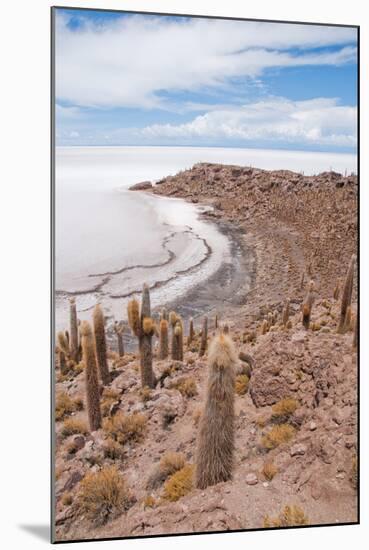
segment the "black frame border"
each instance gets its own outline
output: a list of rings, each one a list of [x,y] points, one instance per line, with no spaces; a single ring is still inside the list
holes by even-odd
[[[50,543],[55,544],[61,544],[143,539],[207,535],[247,532],[270,531],[332,527],[342,527],[356,525],[360,525],[360,363],[360,25],[300,21],[247,18],[232,16],[222,16],[144,11],[104,8],[93,8],[55,5],[50,7],[50,121],[50,179],[51,183],[50,196],[50,227],[51,231],[50,248],[50,291],[51,295],[50,312],[50,357],[51,361],[50,382],[50,435],[51,439],[50,476]],[[55,309],[55,167],[56,134],[55,107],[56,100],[55,87],[55,14],[59,9],[92,12],[107,12],[159,16],[169,16],[202,19],[232,20],[241,21],[273,23],[330,27],[353,28],[357,30],[357,172],[358,184],[357,207],[357,302],[358,334],[357,357],[357,451],[358,476],[357,483],[357,522],[340,523],[318,524],[302,526],[239,529],[228,531],[211,531],[149,535],[138,535],[122,537],[111,537],[84,539],[56,540],[55,535],[55,414]]]

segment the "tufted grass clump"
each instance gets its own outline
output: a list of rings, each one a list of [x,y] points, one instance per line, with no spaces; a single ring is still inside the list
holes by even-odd
[[[70,415],[72,413],[83,409],[83,402],[81,398],[72,398],[65,392],[61,392],[57,394],[56,398],[55,413],[55,417],[56,421],[62,420],[66,416]]]
[[[104,455],[104,459],[105,458],[113,460],[121,459],[122,458],[124,453],[122,445],[109,436],[108,438],[104,440],[102,447]]]
[[[62,437],[67,437],[71,435],[81,434],[86,435],[88,432],[88,428],[86,422],[77,418],[71,417],[72,418],[67,418],[64,422],[61,432]]]
[[[118,399],[120,395],[120,393],[112,388],[107,387],[105,388],[104,389],[103,394],[101,400],[101,412],[103,416],[108,416],[112,405],[117,402]]]
[[[238,395],[244,395],[247,393],[248,389],[249,381],[249,377],[245,374],[241,374],[236,376],[235,383],[235,390]]]
[[[150,400],[152,396],[152,392],[148,386],[145,386],[139,390],[139,395],[142,402],[145,403]]]
[[[175,382],[172,387],[176,389],[185,397],[192,397],[196,396],[198,392],[195,380],[193,377],[188,377],[186,378],[182,378]]]
[[[286,505],[283,509],[278,516],[274,518],[270,518],[269,516],[265,516],[263,522],[264,528],[277,527],[300,526],[309,524],[309,521],[302,508],[296,505]]]
[[[132,498],[127,487],[124,479],[115,466],[105,467],[97,472],[91,472],[87,474],[81,482],[79,492],[77,496],[78,506],[82,513],[96,526],[101,526],[105,524],[110,520],[118,516],[130,507],[132,503]]]
[[[175,473],[164,483],[164,488],[163,499],[174,502],[178,500],[182,497],[189,493],[193,489],[194,483],[194,466],[189,464],[188,464]]]
[[[298,401],[292,398],[284,398],[272,406],[272,421],[282,423],[286,422],[289,418],[296,410],[298,407]]]
[[[121,412],[112,417],[105,418],[103,422],[103,429],[112,439],[122,445],[129,441],[139,442],[143,438],[146,427],[146,423],[147,421],[145,416],[139,413],[134,413],[131,415],[126,415]]]
[[[181,453],[168,451],[164,454],[156,468],[152,472],[147,482],[147,489],[155,489],[162,485],[167,478],[183,468],[186,463],[184,455]]]
[[[287,424],[278,424],[273,426],[271,430],[262,437],[261,441],[261,445],[264,449],[269,450],[273,449],[284,443],[286,443],[291,440],[294,435],[296,430],[291,425]]]
[[[265,479],[269,481],[271,481],[275,476],[278,472],[278,470],[276,466],[275,466],[273,462],[265,462],[263,465],[261,472]]]

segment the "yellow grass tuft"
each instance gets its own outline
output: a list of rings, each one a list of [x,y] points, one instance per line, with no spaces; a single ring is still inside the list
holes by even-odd
[[[168,476],[171,475],[180,470],[185,466],[185,458],[182,453],[167,451],[161,459],[159,465],[160,470]]]
[[[288,417],[294,413],[298,407],[298,403],[295,399],[291,398],[285,398],[273,405],[272,409],[272,413],[273,417]]]
[[[172,385],[172,387],[177,389],[183,396],[188,397],[193,397],[197,395],[197,388],[195,380],[193,377],[188,377],[186,378],[182,378],[180,379]]]
[[[176,501],[187,494],[193,489],[194,467],[193,465],[186,465],[180,470],[175,473],[165,482],[164,486],[164,490],[163,499],[171,501]]]
[[[261,442],[261,446],[266,449],[269,450],[273,449],[284,443],[286,443],[294,436],[295,432],[294,428],[288,424],[280,424],[274,426],[269,432],[262,437]]]
[[[83,402],[81,398],[72,399],[66,392],[61,392],[57,394],[56,398],[55,413],[55,417],[56,421],[62,420],[64,417],[69,415],[76,411],[83,410]]]
[[[114,390],[111,388],[104,388],[104,389],[100,405],[101,407],[101,411],[103,416],[107,416],[109,414],[111,406],[117,401],[120,394],[118,391]]]
[[[102,447],[103,449],[104,457],[109,459],[116,460],[122,458],[123,454],[123,449],[122,445],[110,437],[108,437],[103,443]]]
[[[104,468],[97,472],[91,472],[87,474],[81,482],[78,497],[78,505],[82,513],[97,526],[103,525],[108,521],[119,515],[130,506],[132,500],[128,490],[124,479],[115,466],[104,467]]]
[[[264,517],[263,525],[265,528],[276,527],[298,526],[303,525],[308,525],[309,521],[304,512],[303,509],[298,506],[294,505],[287,505],[278,516],[274,518],[270,518],[268,515]]]
[[[71,493],[69,492],[65,492],[62,497],[61,500],[63,506],[67,506],[71,505],[73,501],[73,497]]]
[[[151,399],[152,395],[152,393],[149,387],[147,386],[144,387],[139,390],[139,395],[141,399],[142,402],[145,403]]]
[[[155,498],[151,495],[147,495],[144,499],[143,502],[144,508],[153,508],[156,506],[156,502]]]
[[[278,472],[278,470],[276,466],[271,462],[265,462],[261,471],[266,480],[271,481]]]
[[[131,415],[125,415],[122,413],[117,413],[115,416],[103,419],[103,430],[113,439],[122,445],[129,441],[137,441],[141,440],[144,434],[147,420],[145,416],[139,413],[134,413]]]
[[[245,374],[241,374],[236,376],[235,386],[235,390],[238,395],[243,395],[247,393],[249,382],[249,377]]]
[[[82,420],[73,417],[71,418],[67,418],[64,422],[61,432],[62,437],[67,437],[71,435],[80,434],[86,435],[88,432],[87,424]]]

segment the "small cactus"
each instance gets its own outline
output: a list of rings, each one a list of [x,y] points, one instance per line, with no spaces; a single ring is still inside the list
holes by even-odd
[[[117,322],[115,322],[114,325],[114,330],[117,336],[118,351],[119,357],[123,357],[125,352],[124,351],[123,332],[124,334],[124,325]]]
[[[82,343],[82,356],[85,367],[86,399],[89,424],[91,432],[101,428],[100,393],[98,380],[97,365],[95,351],[94,341],[91,327],[87,320],[81,323],[80,331]]]
[[[70,340],[71,358],[76,362],[78,362],[80,358],[79,355],[78,329],[78,324],[75,298],[73,296],[70,300]]]
[[[203,321],[201,336],[201,341],[200,345],[199,356],[201,357],[205,354],[207,347],[208,326],[208,320],[207,316],[204,316]]]
[[[67,370],[67,365],[66,358],[65,354],[63,350],[59,348],[58,353],[58,360],[60,371],[62,375],[66,374]]]
[[[151,316],[150,294],[148,285],[144,284],[142,293],[141,312],[138,301],[135,298],[128,303],[128,318],[131,329],[134,335],[138,338],[140,355],[141,381],[142,389],[146,386],[150,388],[155,388],[155,378],[152,366],[152,338],[155,333],[155,326]]]
[[[173,311],[171,311],[169,315],[169,323],[171,326],[172,331],[171,332],[171,358],[176,361],[178,355],[177,348],[177,340],[175,334],[175,328],[178,318],[177,314]]]
[[[339,299],[340,291],[340,286],[338,280],[334,290],[333,295],[334,300],[338,300]]]
[[[268,332],[269,328],[268,320],[264,319],[261,325],[261,330],[260,328],[261,335],[265,335]]]
[[[288,300],[286,300],[285,305],[283,309],[282,316],[282,322],[284,326],[286,326],[289,319],[289,315],[290,301]]]
[[[96,304],[93,313],[93,320],[94,332],[96,351],[97,362],[101,379],[104,385],[111,383],[111,377],[109,371],[107,357],[107,350],[105,332],[105,323],[103,311],[100,304]]]
[[[196,488],[204,489],[209,486],[232,479],[234,444],[234,409],[235,387],[235,370],[237,363],[237,357],[232,340],[226,334],[220,334],[213,339],[210,345],[208,357],[209,371],[205,406],[200,421],[197,444],[196,465]]]
[[[219,315],[215,314],[214,327],[216,331],[218,328],[218,316]]]
[[[183,361],[183,326],[182,322],[180,318],[178,318],[176,324],[174,328],[174,335],[176,342],[175,348],[176,352],[176,357],[172,359],[175,359],[179,361]]]
[[[169,350],[168,339],[168,322],[166,319],[162,318],[160,322],[159,333],[159,357],[162,361],[168,357]]]
[[[354,271],[356,259],[355,254],[351,258],[347,273],[342,295],[341,303],[340,318],[338,329],[338,333],[344,333],[346,329],[345,324],[347,311],[351,304],[353,287],[354,275]]]
[[[193,320],[194,319],[190,318],[189,325],[189,335],[187,341],[187,345],[190,346],[193,340],[195,335],[194,331],[194,327]]]
[[[304,302],[302,306],[302,323],[305,328],[305,329],[309,329],[311,316],[312,307],[314,302],[315,297],[314,294],[314,282],[310,281],[308,289],[308,292],[305,298]]]

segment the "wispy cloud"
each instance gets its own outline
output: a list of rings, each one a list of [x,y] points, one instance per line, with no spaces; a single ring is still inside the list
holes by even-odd
[[[60,11],[57,20],[56,49],[56,94],[59,99],[78,106],[92,106],[101,108],[118,107],[128,107],[173,109],[173,102],[169,92],[182,91],[186,92],[230,86],[233,78],[258,79],[267,69],[274,68],[347,64],[356,60],[356,30],[347,28],[231,21],[128,16],[97,25],[87,18],[77,29],[70,28],[68,15]]]
[[[168,124],[157,124],[148,126],[141,131],[144,138],[154,140],[160,138],[191,140],[199,142],[209,140],[236,140],[240,142],[262,142],[272,141],[276,143],[292,143],[300,145],[318,145],[348,147],[356,146],[357,118],[357,111],[355,107],[340,106],[337,99],[318,98],[308,101],[292,101],[285,98],[273,98],[266,101],[260,101],[244,105],[240,107],[225,107],[196,117],[188,123],[176,125]]]

